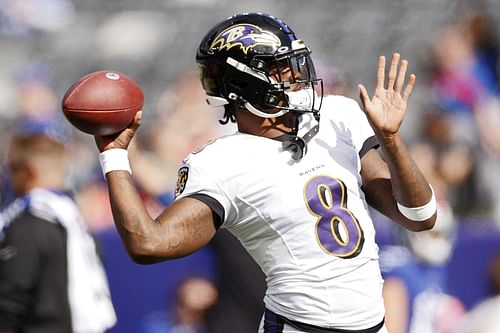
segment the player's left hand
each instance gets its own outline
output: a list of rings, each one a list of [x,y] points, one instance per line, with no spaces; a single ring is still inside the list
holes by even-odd
[[[408,67],[407,59],[400,62],[400,54],[394,52],[392,59],[386,84],[385,75],[385,67],[386,61],[384,56],[379,57],[377,69],[375,92],[371,100],[366,89],[362,84],[358,85],[361,100],[364,111],[377,136],[383,136],[378,139],[389,139],[398,133],[404,117],[407,107],[407,103],[413,89],[417,77],[413,73],[409,77],[405,87],[404,88],[406,72]]]

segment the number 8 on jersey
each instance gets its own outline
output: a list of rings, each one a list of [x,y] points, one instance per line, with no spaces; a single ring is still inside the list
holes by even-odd
[[[315,177],[308,182],[304,189],[304,196],[306,204],[311,214],[317,217],[316,230],[316,234],[319,245],[326,253],[345,259],[356,257],[361,251],[364,241],[364,234],[358,221],[351,211],[347,209],[347,190],[345,185],[341,180],[324,175]]]

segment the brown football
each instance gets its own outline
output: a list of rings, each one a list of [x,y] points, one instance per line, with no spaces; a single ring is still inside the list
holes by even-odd
[[[126,75],[116,71],[104,70],[91,73],[82,77],[71,86],[66,92],[62,101],[62,109],[65,116],[72,125],[84,132],[94,135],[99,135],[104,136],[116,133],[127,127],[132,121],[137,111],[142,110],[144,100],[144,96],[141,88],[135,81]]]

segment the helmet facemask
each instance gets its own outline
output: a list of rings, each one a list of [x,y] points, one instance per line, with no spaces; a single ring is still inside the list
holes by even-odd
[[[300,50],[274,56],[263,56],[257,55],[250,61],[250,65],[246,65],[231,57],[227,58],[226,78],[225,82],[228,99],[238,102],[241,107],[262,118],[274,118],[279,117],[291,111],[301,113],[319,113],[323,92],[322,80],[316,78],[313,64],[309,55],[310,51],[305,47]]]

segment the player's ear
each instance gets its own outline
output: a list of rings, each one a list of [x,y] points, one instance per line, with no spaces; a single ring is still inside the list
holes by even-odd
[[[35,180],[40,177],[43,172],[36,164],[31,162],[27,162],[22,168],[20,171],[27,182],[31,182]]]
[[[23,194],[27,192],[30,188],[34,182],[36,176],[36,172],[33,167],[24,162],[19,162],[14,165],[10,165],[9,172],[14,191],[18,194]]]

